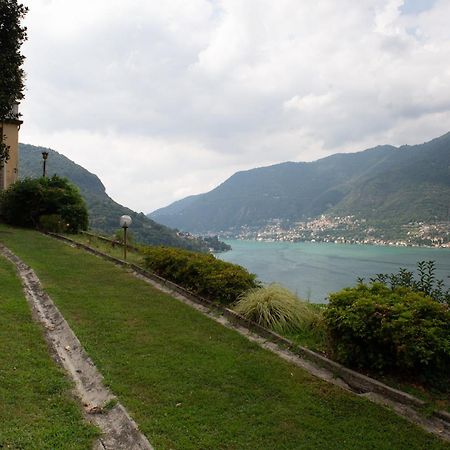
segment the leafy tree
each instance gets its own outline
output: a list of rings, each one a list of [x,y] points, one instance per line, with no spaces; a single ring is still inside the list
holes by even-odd
[[[37,228],[42,228],[49,231],[62,231],[77,232],[81,229],[87,229],[88,221],[88,213],[84,202],[77,188],[66,179],[56,176],[49,178],[33,179],[29,178],[19,181],[10,186],[2,195],[0,201],[0,214],[6,222],[14,225]]]
[[[25,74],[22,66],[25,58],[20,51],[21,46],[27,39],[26,27],[22,26],[21,22],[29,9],[15,0],[0,0],[0,119],[1,125],[6,118],[18,118],[18,115],[12,113],[14,104],[24,98],[24,84]],[[9,159],[9,147],[4,141],[3,128],[0,124],[0,167]]]
[[[3,131],[1,127],[0,128],[0,168],[1,170],[3,166],[9,159],[9,146],[4,142],[5,136],[3,135]]]

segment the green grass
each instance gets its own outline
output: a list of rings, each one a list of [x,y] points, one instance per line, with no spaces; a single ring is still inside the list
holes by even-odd
[[[107,242],[101,240],[97,238],[84,234],[68,234],[64,236],[81,243],[89,246],[93,248],[116,258],[123,259],[124,256],[123,247],[117,245],[113,245]],[[129,250],[127,252],[127,261],[143,267],[143,254]]]
[[[327,347],[325,332],[321,326],[317,329],[309,327],[302,327],[301,329],[293,330],[277,330],[283,335],[293,342],[297,344],[322,353],[326,353]],[[117,246],[113,246],[110,244],[94,237],[83,234],[68,234],[66,236],[73,240],[89,246],[104,253],[123,260],[123,249]],[[128,252],[127,257],[127,261],[131,262],[145,269],[144,264],[143,255],[138,252]],[[308,305],[319,315],[324,305],[318,305],[312,303]]]
[[[407,392],[427,402],[432,409],[441,409],[450,412],[450,400],[448,391],[443,392],[437,389],[431,389],[422,385],[416,381],[407,380],[399,376],[381,376],[376,373],[366,373],[367,375],[380,380],[390,386]],[[326,332],[319,321],[318,327],[301,327],[294,330],[290,329],[284,330],[276,330],[281,334],[295,343],[320,353],[330,356],[326,336]],[[90,236],[81,234],[75,235],[66,235],[72,239],[90,246],[109,255],[122,259],[123,255],[122,249]],[[132,262],[143,267],[143,258],[141,254],[134,252],[128,252],[128,261]],[[309,303],[308,307],[315,309],[317,314],[321,313],[325,305]]]
[[[395,388],[408,393],[426,402],[427,402],[427,409],[431,411],[436,410],[443,410],[450,413],[450,387],[447,382],[443,382],[439,389],[436,387],[425,386],[416,380],[404,379],[391,375],[377,376],[376,374],[371,376],[375,377],[384,383]]]
[[[322,319],[321,319],[316,322],[316,326],[309,327],[305,327],[295,330],[288,330],[280,333],[294,343],[320,353],[326,355],[328,351],[328,345],[325,325]],[[315,311],[316,315],[322,316],[323,310],[325,305],[319,304],[309,303],[308,306]]]
[[[32,321],[31,313],[24,297],[20,283],[11,264],[0,256],[0,428],[0,448],[29,449],[87,449],[91,447],[93,439],[97,434],[96,430],[84,422],[80,409],[70,392],[71,386],[62,372],[51,359],[39,325]]]
[[[105,377],[105,381],[128,409],[150,441],[158,449],[434,449],[450,448],[447,444],[428,434],[389,411],[319,380],[250,342],[232,330],[227,329],[185,305],[161,293],[142,281],[134,278],[124,270],[91,255],[30,231],[15,230],[10,234],[0,234],[0,239],[36,270],[46,288]]]

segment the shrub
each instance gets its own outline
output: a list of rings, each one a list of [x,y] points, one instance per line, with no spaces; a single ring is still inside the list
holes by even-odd
[[[371,283],[379,282],[393,289],[397,287],[407,287],[417,292],[422,292],[441,303],[446,303],[450,306],[450,289],[445,289],[443,280],[437,280],[435,276],[435,261],[419,261],[417,264],[418,277],[414,277],[414,273],[403,268],[399,269],[398,273],[384,274],[377,274],[375,278],[371,278]]]
[[[65,229],[70,232],[76,232],[82,229],[86,229],[88,224],[88,215],[86,207],[78,189],[67,180],[55,175],[51,178],[45,178],[33,179],[29,178],[16,182],[7,189],[1,197],[0,214],[6,222],[13,225],[37,228],[41,225],[56,225],[55,217],[53,219],[45,218],[41,221],[42,216],[59,216]]]
[[[324,315],[332,349],[337,360],[354,367],[374,369],[380,371],[384,371],[393,369],[408,372],[418,371],[422,373],[448,374],[450,369],[450,311],[447,305],[440,304],[424,294],[405,287],[398,287],[391,289],[380,283],[374,283],[370,286],[360,283],[357,287],[344,289],[330,296]]]
[[[287,289],[277,284],[272,284],[266,287],[252,289],[241,295],[234,308],[236,312],[253,321],[267,328],[280,332],[293,331],[304,328],[312,328],[320,322],[321,316],[320,312],[307,302],[301,300],[293,293]]]
[[[66,225],[62,217],[58,214],[50,214],[48,215],[44,215],[40,216],[39,221],[39,228],[44,231],[48,232],[52,232],[59,233],[66,231]]]
[[[182,286],[192,292],[213,301],[216,301],[224,305],[228,305],[236,301],[239,295],[245,291],[258,286],[255,275],[250,273],[243,267],[216,259],[213,255],[166,247],[148,247],[143,251],[145,267],[158,275]]]

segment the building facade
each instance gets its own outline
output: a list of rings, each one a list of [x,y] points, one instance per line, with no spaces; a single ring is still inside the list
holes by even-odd
[[[0,123],[0,132],[2,133],[4,141],[9,147],[9,160],[4,164],[0,164],[0,190],[6,189],[18,179],[19,167],[19,139],[18,141],[19,130],[22,122],[14,117],[18,117],[18,105],[15,105],[13,110],[11,119],[6,119]]]

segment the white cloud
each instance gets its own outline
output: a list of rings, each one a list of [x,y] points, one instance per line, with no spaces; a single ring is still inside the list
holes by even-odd
[[[382,34],[390,35],[394,35],[401,34],[401,29],[398,24],[398,20],[401,13],[400,9],[404,2],[404,0],[389,0],[382,6],[375,16],[375,30]]]
[[[313,112],[329,106],[334,99],[334,95],[329,93],[320,95],[311,93],[301,97],[297,95],[293,97],[289,100],[284,103],[285,109],[289,110],[293,110],[309,112]]]
[[[30,11],[28,19],[29,39],[26,45],[28,84],[27,98],[22,106],[25,121],[21,133],[22,141],[55,148],[100,176],[113,197],[133,208],[147,212],[183,196],[208,190],[237,170],[288,160],[311,160],[339,151],[353,151],[381,143],[398,144],[420,142],[447,132],[450,115],[450,2],[446,0],[431,1],[428,9],[419,8],[412,0],[303,0],[216,0],[172,0],[165,2],[150,0],[81,0],[77,2],[38,0],[28,0]]]

